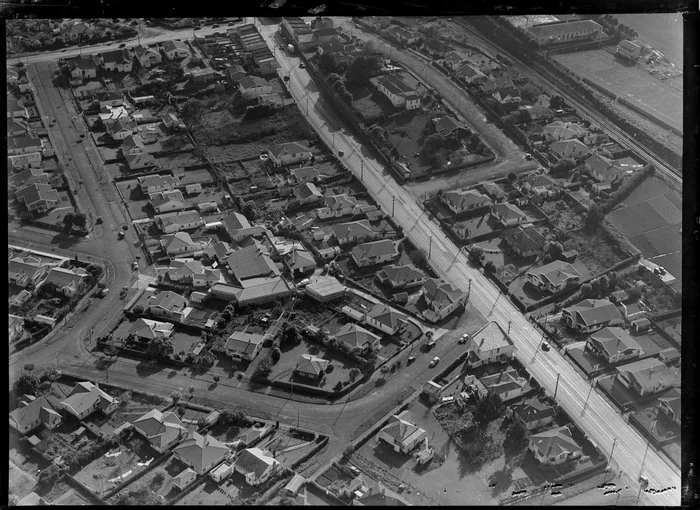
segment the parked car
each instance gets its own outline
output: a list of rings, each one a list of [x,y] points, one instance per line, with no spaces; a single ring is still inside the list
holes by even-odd
[[[439,363],[440,359],[440,358],[436,356],[431,361],[429,365],[431,368],[435,366]]]
[[[430,340],[427,345],[427,346],[429,350],[435,347],[436,343],[436,340]]]
[[[304,69],[305,69],[306,66],[305,65],[302,61],[299,65],[299,68]]]
[[[310,284],[310,280],[307,278],[306,278],[302,280],[296,285],[300,287],[304,287],[309,284]]]
[[[128,225],[124,224],[123,226],[122,224],[122,229],[125,231],[129,230],[128,229]]]
[[[103,222],[103,218],[100,216],[99,215],[96,219],[96,224],[102,224]]]
[[[470,339],[470,335],[466,333],[462,335],[462,336],[458,341],[459,344],[464,344]]]
[[[119,45],[119,48],[124,48],[126,45],[126,43],[123,43]]]
[[[125,235],[124,231],[119,231],[118,234],[118,238],[119,240],[124,239]]]
[[[110,289],[108,288],[102,288],[104,289],[100,289],[99,293],[98,291],[98,296],[101,297],[105,297],[108,293]]]
[[[548,351],[550,350],[550,346],[545,342],[544,341],[541,345],[541,349],[544,351]]]
[[[407,359],[407,365],[413,363],[415,361],[416,357],[414,356],[409,356]]]

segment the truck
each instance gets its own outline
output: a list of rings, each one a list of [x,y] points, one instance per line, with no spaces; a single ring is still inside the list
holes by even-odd
[[[290,53],[294,53],[295,51],[295,49],[293,45],[288,43],[287,48]]]

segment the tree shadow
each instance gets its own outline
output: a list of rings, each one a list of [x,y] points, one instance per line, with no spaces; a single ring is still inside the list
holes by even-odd
[[[138,376],[143,378],[148,377],[161,370],[161,368],[158,363],[151,360],[143,360],[136,365],[136,372]]]
[[[491,495],[495,498],[500,494],[507,490],[511,485],[513,481],[512,475],[515,468],[513,465],[506,464],[502,469],[495,472],[488,478],[489,486],[492,490]]]
[[[172,369],[168,374],[168,376],[167,376],[169,379],[175,377],[178,373],[177,369]]]

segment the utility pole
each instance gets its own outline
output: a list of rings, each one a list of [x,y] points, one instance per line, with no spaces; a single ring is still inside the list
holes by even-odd
[[[512,321],[509,320],[508,325],[508,329],[507,333],[510,334],[511,325]]]
[[[613,442],[610,454],[607,465],[609,466],[610,462],[612,461],[612,457],[615,447],[617,438],[615,437],[613,441]],[[604,480],[605,482],[605,479]]]
[[[647,440],[647,445],[643,459],[639,474],[638,479],[642,476],[643,472],[643,469],[646,457],[649,449],[650,444]],[[653,431],[653,426],[656,422],[654,421],[652,425],[652,429]],[[639,495],[638,498],[639,500]]]
[[[395,207],[395,201],[396,195],[392,196],[392,218],[394,217]]]
[[[560,376],[560,373],[557,373],[557,377],[556,382],[554,396],[553,398],[556,398]]]
[[[595,384],[595,380],[593,380],[591,386],[590,384],[589,392],[588,392],[586,400],[583,407],[583,408],[584,413],[587,406],[587,403],[589,399],[589,397],[592,391]]]
[[[430,236],[429,243],[429,254],[428,259],[432,258],[431,257],[432,241],[432,236]]]
[[[363,180],[364,163],[364,161],[361,157],[361,183]]]

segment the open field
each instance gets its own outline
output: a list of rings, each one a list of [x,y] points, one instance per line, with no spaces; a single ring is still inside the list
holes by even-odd
[[[405,111],[388,119],[383,125],[387,132],[391,143],[405,160],[414,175],[420,175],[428,171],[430,167],[420,163],[418,157],[414,155],[419,152],[425,137],[425,128],[430,122],[429,115],[421,110],[416,110],[412,111]]]
[[[552,57],[578,75],[587,77],[611,92],[632,102],[652,115],[682,131],[683,108],[682,77],[665,80],[658,79],[653,76],[640,64],[633,66],[624,65],[612,54],[608,50],[600,49],[561,54]]]

